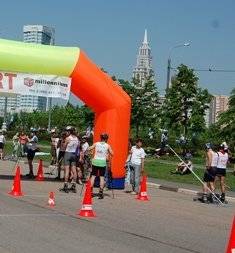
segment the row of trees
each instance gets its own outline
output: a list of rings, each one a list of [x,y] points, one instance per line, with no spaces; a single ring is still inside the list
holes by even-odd
[[[152,77],[147,78],[145,82],[135,79],[130,82],[125,80],[117,80],[114,76],[113,78],[130,96],[132,100],[131,133],[131,137],[141,137],[149,141],[149,144],[156,144],[160,139],[161,129],[168,129],[171,142],[173,145],[176,139],[182,135],[189,140],[194,147],[198,146],[207,141],[219,142],[225,139],[234,146],[235,134],[235,88],[232,92],[229,102],[229,110],[221,114],[217,123],[207,128],[204,116],[212,98],[207,89],[203,89],[198,86],[198,79],[193,70],[184,65],[180,65],[176,75],[172,80],[172,85],[166,93],[164,102],[161,101],[156,85]],[[75,107],[70,104],[64,107],[54,107],[52,110],[52,120],[51,125],[61,129],[67,125],[72,125],[77,127],[80,131],[84,131],[88,126],[93,124],[94,115],[87,106]],[[36,111],[32,113],[21,113],[15,116],[11,124],[11,129],[28,129],[31,127],[47,129],[48,120],[48,113]]]
[[[205,115],[212,98],[207,89],[200,88],[198,84],[198,79],[193,70],[184,65],[180,65],[176,75],[172,80],[172,84],[166,94],[163,104],[160,100],[156,85],[151,77],[146,80],[143,84],[138,80],[134,79],[130,82],[119,80],[120,84],[123,88],[132,98],[132,135],[139,136],[148,139],[153,136],[155,144],[156,140],[160,141],[161,129],[168,129],[171,143],[173,146],[181,135],[188,141],[188,145],[195,148],[200,147],[206,142],[220,143],[225,140],[231,145],[235,146],[234,139],[235,141],[235,88],[232,92],[229,102],[229,110],[221,114],[217,123],[206,128]]]

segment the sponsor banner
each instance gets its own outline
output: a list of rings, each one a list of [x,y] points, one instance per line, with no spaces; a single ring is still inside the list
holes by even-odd
[[[71,80],[71,78],[52,75],[31,74],[27,73],[19,73],[3,71],[0,71],[0,95],[10,97],[17,95],[17,94],[24,95],[41,96],[46,97],[61,98],[67,100],[69,99]]]

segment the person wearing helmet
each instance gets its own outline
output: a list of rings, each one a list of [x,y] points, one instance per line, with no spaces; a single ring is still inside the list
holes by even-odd
[[[218,155],[218,159],[217,166],[216,175],[220,182],[221,191],[221,195],[220,198],[221,202],[225,202],[225,183],[226,171],[228,160],[228,153],[226,151],[226,147],[222,144],[219,149]]]
[[[213,193],[215,189],[215,188],[214,184],[216,175],[216,171],[218,160],[218,154],[212,149],[212,145],[211,143],[207,143],[205,144],[206,160],[205,171],[203,180],[204,182],[203,190],[203,194],[201,200],[203,203],[212,202],[213,202],[213,196],[210,191],[209,193],[208,191],[208,187]]]
[[[105,133],[104,133],[100,135],[100,141],[93,144],[88,150],[93,151],[94,155],[92,161],[91,183],[91,187],[93,187],[96,176],[100,176],[100,188],[98,197],[99,199],[103,199],[104,195],[103,196],[103,191],[105,184],[104,178],[106,170],[108,157],[113,156],[113,152],[111,146],[107,143],[109,136]]]
[[[79,142],[77,137],[75,133],[75,129],[74,128],[69,126],[70,127],[66,127],[66,134],[67,136],[65,140],[65,148],[66,146],[64,157],[64,161],[65,177],[64,184],[63,188],[60,189],[60,191],[65,191],[63,192],[68,193],[70,191],[76,193],[76,182],[77,178],[76,163],[76,153],[77,147],[79,144]],[[71,179],[71,188],[68,187],[69,179]],[[71,173],[71,178],[69,178],[69,177]]]

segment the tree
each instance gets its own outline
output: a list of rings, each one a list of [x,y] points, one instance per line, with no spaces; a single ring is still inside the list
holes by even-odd
[[[162,127],[173,129],[179,133],[183,133],[186,138],[190,129],[192,133],[193,132],[198,132],[202,131],[205,127],[205,121],[204,119],[205,111],[208,107],[211,97],[207,90],[202,89],[198,87],[198,78],[195,74],[193,70],[182,64],[178,68],[178,73],[172,81],[172,85],[167,92],[165,101],[163,106],[162,115]]]
[[[233,89],[229,98],[229,106],[228,110],[220,114],[219,117],[217,125],[218,127],[220,136],[230,143],[233,146],[235,146],[235,89]]]
[[[159,99],[157,90],[156,85],[152,77],[148,77],[145,82],[141,83],[139,79],[133,79],[131,83],[123,80],[118,80],[124,90],[129,94],[132,100],[132,107],[131,122],[133,129],[134,127],[136,137],[140,137],[140,132],[142,129],[142,133],[156,127],[158,116]]]

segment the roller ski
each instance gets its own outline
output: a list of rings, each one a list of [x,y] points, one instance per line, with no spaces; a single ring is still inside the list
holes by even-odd
[[[222,194],[221,197],[219,194],[215,193],[214,195],[212,194],[204,194],[200,195],[197,197],[193,198],[193,201],[198,201],[205,204],[222,204],[218,201],[220,200],[223,204],[228,204],[228,202],[225,198],[225,195]]]
[[[69,187],[69,192],[76,193],[77,193],[76,186],[75,182],[74,184],[73,182],[70,188]]]
[[[68,185],[66,182],[63,187],[64,188],[60,188],[59,191],[67,193],[69,193],[69,190]]]
[[[201,194],[203,195],[193,198],[193,201],[198,201],[205,204],[209,204],[210,202],[208,198],[207,194]]]

